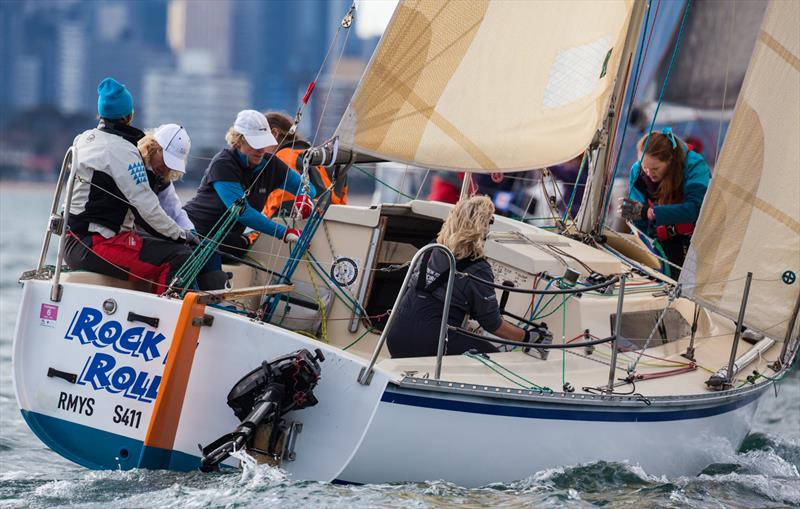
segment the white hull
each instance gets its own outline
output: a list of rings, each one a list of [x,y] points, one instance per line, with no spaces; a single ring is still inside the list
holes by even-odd
[[[355,381],[366,360],[306,337],[221,310],[206,307],[205,314],[215,317],[212,326],[201,328],[180,410],[163,437],[153,432],[155,394],[165,389],[147,391],[164,372],[182,302],[126,290],[66,282],[61,303],[49,301],[50,282],[26,281],[15,338],[13,369],[18,402],[25,418],[43,442],[63,456],[89,468],[159,468],[183,470],[198,468],[201,457],[196,444],[206,444],[237,427],[238,421],[226,404],[226,395],[236,381],[263,361],[303,348],[323,350],[322,378],[315,392],[320,404],[288,415],[304,425],[295,446],[296,459],[282,464],[295,478],[363,483],[443,478],[466,486],[519,479],[545,468],[598,460],[629,461],[654,474],[693,474],[714,460],[710,443],[736,448],[746,435],[760,395],[769,384],[717,395],[652,398],[649,406],[638,398],[562,395],[514,395],[502,396],[492,387],[465,388],[418,379],[391,381],[393,374],[378,368],[368,386]],[[115,313],[81,327],[81,320],[95,315],[85,309],[101,310],[103,301],[112,297],[119,305]],[[160,318],[157,329],[125,320],[129,311]],[[92,331],[129,339],[102,347],[102,340],[85,342]],[[98,354],[114,358],[114,370],[98,370]],[[47,373],[50,368],[76,375],[76,384]],[[41,306],[58,306],[57,318],[44,321]],[[130,371],[142,384],[129,383],[122,367]],[[150,332],[150,341],[131,346]],[[99,371],[110,375],[105,386]],[[108,322],[117,321],[121,332]]]

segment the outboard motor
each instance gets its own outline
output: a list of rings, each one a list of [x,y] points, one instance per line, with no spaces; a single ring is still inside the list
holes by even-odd
[[[245,448],[279,463],[283,456],[286,426],[279,419],[288,412],[314,406],[318,401],[312,392],[320,378],[320,362],[325,361],[321,349],[316,349],[313,356],[306,348],[263,363],[236,383],[228,395],[227,403],[242,422],[234,431],[223,436],[205,447],[201,447],[203,456],[200,469],[205,472],[217,470],[219,465],[235,451]],[[266,430],[265,444],[254,444],[258,435],[264,435]]]

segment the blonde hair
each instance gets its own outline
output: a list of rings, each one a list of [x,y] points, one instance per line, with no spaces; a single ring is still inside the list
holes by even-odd
[[[492,201],[487,196],[476,196],[457,203],[450,212],[437,237],[437,242],[451,249],[457,259],[478,259],[484,257],[484,247],[486,236],[489,230],[490,222],[495,211]]]
[[[145,132],[145,135],[137,143],[137,147],[142,157],[145,166],[152,169],[151,163],[153,156],[159,152],[163,152],[163,149],[154,137],[153,132],[149,130]],[[179,171],[173,170],[170,168],[165,180],[172,182],[183,179],[184,173]]]
[[[238,149],[245,141],[244,135],[236,131],[235,131],[234,127],[230,127],[225,135],[225,139],[229,146],[234,149]]]

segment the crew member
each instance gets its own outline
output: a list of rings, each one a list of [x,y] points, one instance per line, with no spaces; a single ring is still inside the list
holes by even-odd
[[[674,266],[664,265],[666,274],[677,280],[689,246],[691,238],[710,180],[710,170],[703,157],[688,147],[684,141],[674,135],[671,128],[666,128],[659,132],[653,132],[642,137],[637,144],[641,162],[634,163],[630,172],[628,197],[621,199],[620,212],[623,218],[633,222],[635,226],[651,237],[656,237],[667,259]]]
[[[397,315],[386,339],[391,356],[395,358],[433,356],[437,354],[440,327],[444,309],[444,300],[449,269],[448,257],[440,251],[434,249],[429,257],[424,258],[410,280],[410,287],[399,304],[399,308],[391,311]],[[451,249],[457,261],[456,271],[471,274],[486,281],[493,281],[493,271],[484,256],[484,245],[493,219],[494,207],[490,199],[484,195],[460,201],[451,210],[437,237],[437,242]],[[528,332],[503,320],[501,316],[495,290],[468,277],[455,277],[448,319],[448,324],[461,327],[467,314],[478,322],[484,330],[502,338],[519,341],[529,341]],[[489,342],[467,336],[455,331],[448,331],[445,355],[457,355],[473,349],[484,353],[497,352],[496,347]],[[418,277],[420,273],[425,274],[423,278]]]
[[[273,135],[279,143],[274,155],[299,174],[302,166],[302,159],[306,151],[311,145],[295,133],[289,134],[294,121],[288,116],[279,112],[267,112],[265,114]],[[270,194],[263,211],[267,217],[274,217],[279,211],[288,215],[296,205],[296,196],[288,191],[281,189],[277,189]],[[320,165],[309,168],[309,179],[318,197],[331,186],[331,179],[325,167]],[[347,176],[343,175],[337,179],[332,190],[331,204],[347,204]]]
[[[171,281],[176,272],[191,254],[191,249],[184,243],[198,241],[192,230],[184,229],[164,212],[156,195],[149,186],[145,167],[136,144],[145,134],[130,125],[133,115],[133,99],[126,87],[112,78],[106,78],[98,85],[98,112],[100,119],[97,128],[88,130],[76,137],[73,143],[78,153],[76,179],[70,210],[68,237],[66,241],[65,260],[70,268],[92,271],[123,279],[142,279],[154,283],[153,290],[160,294]],[[134,218],[160,236],[143,235],[133,231]]]
[[[244,233],[246,227],[268,234],[287,242],[293,242],[299,239],[300,231],[272,221],[261,213],[270,193],[277,189],[285,189],[297,195],[301,194],[301,176],[290,170],[283,161],[272,155],[278,144],[264,115],[256,110],[243,110],[238,114],[234,124],[228,131],[225,138],[229,146],[216,154],[207,168],[196,194],[184,207],[201,236],[208,236],[217,223],[234,203],[246,195],[244,202],[245,208],[221,243],[220,250],[238,256],[244,255],[252,242]],[[311,198],[316,195],[313,187],[308,191]]]
[[[159,127],[153,132],[146,132],[137,144],[145,166],[150,187],[157,195],[161,208],[183,229],[194,231],[194,225],[188,217],[176,192],[174,182],[181,180],[185,174],[187,160],[191,146],[191,141],[186,129],[176,124],[167,124]],[[212,290],[224,288],[228,279],[227,274],[221,270],[221,257],[215,253],[197,275],[197,284],[201,290]],[[137,221],[137,225],[148,231],[148,226]],[[154,235],[158,232],[149,231]]]

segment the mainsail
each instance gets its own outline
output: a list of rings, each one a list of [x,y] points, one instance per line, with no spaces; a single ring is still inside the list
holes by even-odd
[[[436,0],[419,0],[400,3],[336,132],[342,145],[360,153],[431,168],[488,172],[524,170],[543,167],[568,160],[585,150],[603,121],[615,80],[634,0],[575,0],[568,2],[489,1],[485,0],[444,2]]]
[[[744,324],[780,339],[785,335],[800,287],[800,155],[798,144],[800,136],[800,2],[793,0],[775,0],[769,6],[715,171],[680,279],[687,296],[735,320],[741,303],[746,272],[754,273]]]

